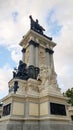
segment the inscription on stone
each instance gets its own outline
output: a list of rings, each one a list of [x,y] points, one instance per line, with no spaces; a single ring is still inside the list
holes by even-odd
[[[51,114],[56,115],[61,115],[66,116],[66,112],[65,105],[54,103],[51,102],[50,105],[50,110]]]
[[[9,104],[8,104],[4,106],[3,107],[3,116],[6,116],[10,114],[11,107],[11,103]]]
[[[73,116],[72,114],[71,119],[73,122]]]

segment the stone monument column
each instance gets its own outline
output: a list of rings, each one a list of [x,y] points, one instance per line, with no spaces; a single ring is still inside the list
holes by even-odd
[[[35,42],[32,40],[30,40],[29,43],[30,52],[29,53],[29,67],[28,71],[29,73],[29,77],[35,79]]]
[[[39,44],[37,42],[35,45],[35,66],[38,67],[39,67]]]
[[[50,67],[51,64],[50,57],[49,49],[47,48],[45,49],[46,53],[46,63],[47,67]]]
[[[24,47],[22,50],[22,60],[25,64],[25,55],[26,49]]]
[[[30,40],[29,43],[30,50],[29,63],[29,70],[30,78],[32,78],[36,79],[39,72],[39,44],[36,42],[32,40]]]
[[[35,77],[36,79],[39,73],[39,44],[37,43],[35,43]]]
[[[50,49],[49,48],[50,59],[51,63],[51,68],[53,72],[54,70],[54,64],[53,55],[54,51]]]
[[[34,46],[34,42],[32,40],[29,42],[30,48],[30,52],[29,61],[29,65],[35,66],[34,65],[34,48],[35,50]]]

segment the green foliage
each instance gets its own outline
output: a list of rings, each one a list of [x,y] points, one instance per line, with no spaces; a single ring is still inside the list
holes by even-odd
[[[68,97],[69,98],[69,102],[67,103],[70,103],[73,107],[73,88],[70,89],[69,89],[64,93],[63,94],[63,95]]]

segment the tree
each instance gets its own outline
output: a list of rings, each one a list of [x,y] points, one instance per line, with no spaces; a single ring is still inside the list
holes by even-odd
[[[73,107],[73,88],[70,89],[69,89],[64,93],[63,93],[65,97],[66,95],[69,99],[68,103],[70,103]]]

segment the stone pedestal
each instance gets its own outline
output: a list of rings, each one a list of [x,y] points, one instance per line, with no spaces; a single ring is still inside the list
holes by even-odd
[[[0,120],[0,130],[17,130],[15,129],[22,130],[50,130],[57,130],[55,129],[62,130],[72,130],[73,125],[72,124],[69,116],[68,113],[67,107],[66,98],[63,98],[63,96],[51,95],[42,96],[38,95],[36,96],[32,93],[33,94],[27,93],[23,96],[19,94],[11,94],[6,97],[3,99],[4,105],[5,107],[7,104],[11,104],[10,114],[8,115],[4,115]],[[51,110],[50,105],[51,101],[53,103],[65,105],[66,110],[66,114],[62,115],[51,114]],[[31,86],[31,79],[28,84],[29,85]],[[34,82],[33,80],[32,83]],[[30,91],[29,89],[28,91]]]

